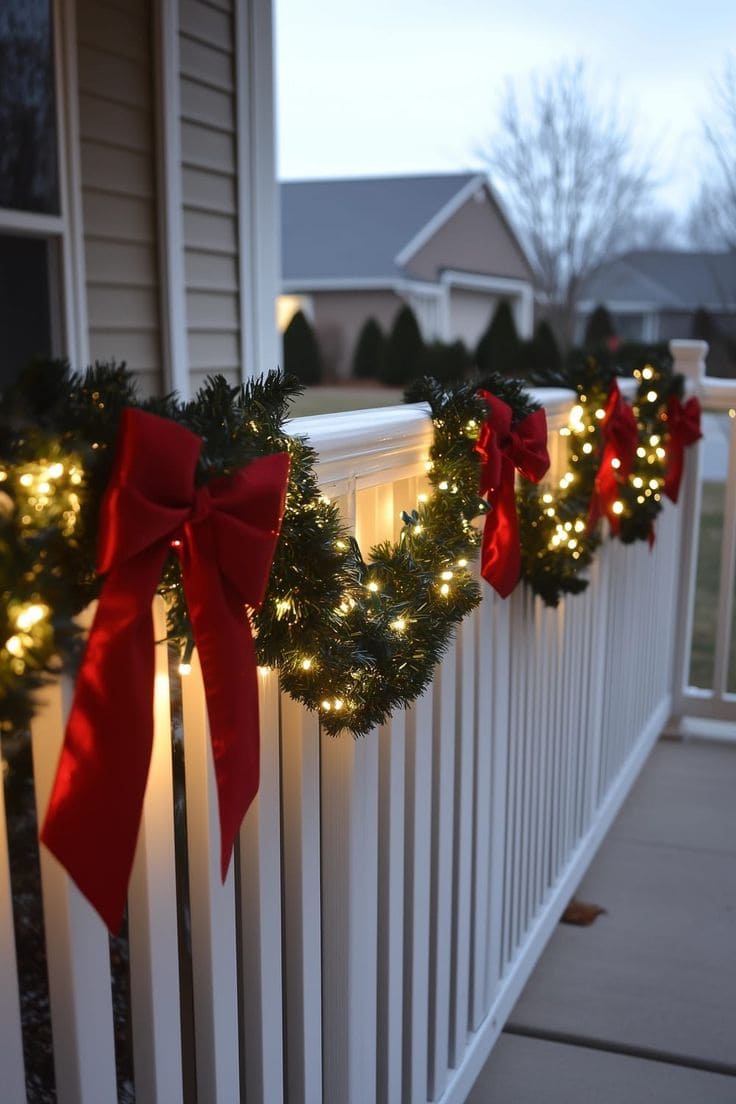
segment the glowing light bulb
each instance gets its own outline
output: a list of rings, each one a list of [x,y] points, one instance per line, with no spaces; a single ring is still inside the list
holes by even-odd
[[[545,512],[547,516],[552,517],[556,516],[555,515],[555,511],[554,507],[549,507]]]
[[[62,463],[56,462],[49,467],[48,472],[48,477],[52,479],[59,479],[64,473],[64,467]]]
[[[553,502],[553,498],[552,494],[548,493],[545,493],[542,497],[543,502],[548,504]]]
[[[322,709],[326,712],[329,712],[331,709],[331,703],[327,700],[323,700],[321,704]]]
[[[457,561],[457,565],[459,568],[463,568],[467,567],[468,563],[468,559],[462,558]]]
[[[448,490],[449,486],[448,482],[447,481],[443,481],[438,484],[438,489],[442,491],[444,491]]]
[[[375,593],[379,591],[379,586],[377,582],[372,580],[367,583],[367,588],[370,592]]]
[[[651,380],[654,376],[654,372],[652,368],[648,365],[642,369],[641,376],[646,380]]]
[[[567,427],[562,427],[559,431],[560,436],[565,437],[570,436],[571,432],[569,428]]]
[[[659,459],[664,459],[666,455],[666,451],[662,446],[656,448],[656,454]]]
[[[576,548],[578,543],[577,539],[576,538],[572,538],[568,540],[568,546],[571,550]]]
[[[635,488],[639,488],[643,487],[643,479],[637,476],[632,481]]]
[[[646,455],[646,450],[643,446],[639,446],[636,451],[637,456],[640,458],[644,458]]]
[[[48,612],[48,608],[40,604],[32,604],[21,611],[16,619],[16,626],[22,631],[27,631],[45,617]]]
[[[397,618],[390,623],[389,627],[398,632],[403,632],[406,628],[406,620],[403,618]]]
[[[579,405],[574,405],[570,412],[570,424],[581,422],[584,412],[583,407]]]
[[[33,476],[29,473],[25,473],[19,477],[19,481],[22,486],[28,487],[32,485],[33,481]]]
[[[616,500],[612,505],[612,512],[617,515],[621,515],[624,510],[624,505],[620,500]]]
[[[657,400],[658,396],[657,392],[651,389],[646,396],[647,401],[651,403],[655,402]]]
[[[440,592],[443,596],[447,596],[450,592],[450,588],[447,583],[443,583],[440,588]]]
[[[617,457],[611,458],[611,467],[616,470],[620,469],[621,465],[621,460]]]
[[[658,489],[659,485],[659,481],[654,478],[649,481],[649,487],[653,489],[654,490]]]
[[[302,670],[307,671],[311,670],[313,665],[313,660],[310,658],[306,658],[301,661],[301,666]]]
[[[453,572],[449,570],[441,572],[440,579],[448,581],[453,578]]]
[[[649,439],[650,445],[655,446],[660,443],[660,436],[656,434],[652,434]]]
[[[587,455],[593,452],[593,445],[589,442],[585,442],[582,447],[583,453]]]
[[[181,662],[178,667],[178,672],[180,676],[185,677],[191,674],[192,669],[192,665],[187,662]]]
[[[418,495],[418,501],[421,503],[426,503],[428,500],[428,495],[424,493]]]
[[[6,640],[5,645],[6,650],[12,655],[16,657],[22,657],[24,649],[22,640],[18,635],[14,635]]]
[[[337,712],[343,708],[344,703],[342,699],[336,698],[334,702],[334,708]]]
[[[599,407],[595,412],[595,418],[598,420],[603,420],[605,417],[605,410]]]
[[[580,533],[584,531],[586,527],[586,523],[581,519],[577,519],[574,525],[575,531]]]

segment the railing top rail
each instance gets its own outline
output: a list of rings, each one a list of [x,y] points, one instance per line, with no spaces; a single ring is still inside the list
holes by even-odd
[[[296,418],[287,423],[287,429],[290,434],[306,437],[319,454],[321,472],[334,480],[356,470],[362,470],[382,461],[389,467],[393,466],[392,459],[428,447],[431,439],[431,424],[428,405],[418,403]],[[532,397],[543,405],[551,422],[567,415],[574,393],[564,388],[533,388],[531,392]]]
[[[703,407],[708,410],[715,411],[726,411],[736,406],[736,379],[731,379],[706,376],[703,381],[700,395]]]

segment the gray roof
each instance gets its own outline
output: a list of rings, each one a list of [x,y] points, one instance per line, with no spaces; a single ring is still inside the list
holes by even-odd
[[[695,309],[700,306],[715,306],[736,303],[736,250],[729,253],[693,252],[670,250],[649,250],[628,253],[604,266],[588,281],[582,294],[584,299],[602,303],[620,301],[641,302],[667,308]]]
[[[285,283],[317,279],[395,279],[403,274],[395,262],[396,256],[456,195],[480,174],[469,173],[455,174],[292,181],[281,183],[282,276]]]

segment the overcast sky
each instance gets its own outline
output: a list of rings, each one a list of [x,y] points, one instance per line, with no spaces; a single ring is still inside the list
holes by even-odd
[[[710,102],[712,78],[722,69],[727,50],[736,51],[736,0],[558,0],[367,0],[276,0],[276,17],[279,172],[283,178],[459,170],[478,166],[476,151],[492,133],[499,95],[506,78],[522,79],[532,70],[542,72],[563,60],[585,59],[605,98],[617,97],[623,116],[631,120],[641,149],[653,143],[660,151],[661,201],[675,210],[683,210],[696,188],[701,147],[699,118]]]

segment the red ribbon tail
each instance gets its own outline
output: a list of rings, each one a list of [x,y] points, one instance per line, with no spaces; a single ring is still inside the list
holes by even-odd
[[[201,665],[207,704],[217,789],[221,840],[221,874],[224,882],[228,870],[233,848],[242,820],[258,790],[259,780],[260,743],[256,654],[246,610],[216,568],[212,549],[207,547],[212,541],[211,531],[206,526],[197,528],[197,552],[185,558],[183,575],[190,616]]]
[[[481,574],[501,597],[506,598],[515,588],[519,581],[521,573],[521,562],[518,520],[515,498],[513,468],[509,464],[510,470],[503,473],[501,484],[493,510],[487,514],[484,529],[481,558]]]
[[[135,558],[111,572],[104,585],[78,678],[54,785],[40,838],[63,866],[113,933],[120,929],[135,852],[151,754],[153,735],[154,642],[151,603],[166,552],[165,548]]]

